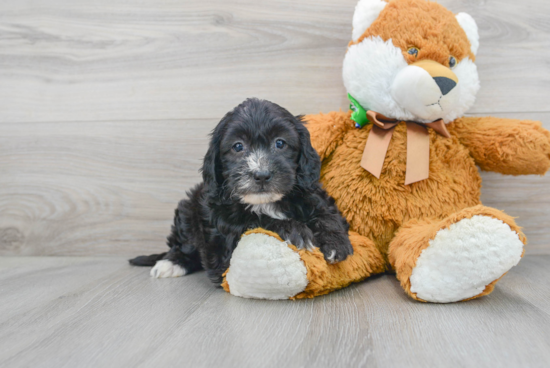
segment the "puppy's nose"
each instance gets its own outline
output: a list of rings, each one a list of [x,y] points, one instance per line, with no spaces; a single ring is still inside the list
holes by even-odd
[[[262,184],[271,180],[272,176],[271,172],[267,171],[258,171],[254,172],[254,178],[257,183],[261,183]]]

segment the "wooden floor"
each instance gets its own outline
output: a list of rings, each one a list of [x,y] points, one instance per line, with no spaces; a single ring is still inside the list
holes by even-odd
[[[211,286],[203,272],[175,279],[150,279],[148,269],[129,266],[122,258],[54,257],[0,258],[0,367],[13,367],[316,367],[549,367],[550,360],[550,256],[528,256],[505,277],[490,296],[474,301],[444,305],[418,303],[406,297],[393,275],[384,275],[316,299],[296,301],[264,301],[237,298]]]

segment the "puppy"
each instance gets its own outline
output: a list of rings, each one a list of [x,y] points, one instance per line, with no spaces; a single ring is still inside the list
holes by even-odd
[[[328,262],[335,263],[343,260],[353,252],[348,236],[348,224],[339,212],[332,198],[328,196],[319,183],[321,161],[311,144],[309,134],[302,121],[278,105],[264,100],[248,99],[226,115],[213,131],[202,169],[203,182],[188,192],[188,198],[179,202],[170,234],[167,240],[170,251],[159,255],[143,256],[130,260],[131,265],[152,266],[151,276],[159,278],[181,276],[204,268],[212,282],[219,286],[222,281],[222,274],[228,269],[231,256],[241,236],[246,230],[260,227],[278,233],[282,238],[300,248],[311,249],[318,246]]]

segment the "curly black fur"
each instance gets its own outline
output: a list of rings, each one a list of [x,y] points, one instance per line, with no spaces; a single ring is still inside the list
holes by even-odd
[[[341,261],[354,252],[347,236],[349,225],[339,212],[332,198],[328,196],[319,183],[321,162],[311,143],[308,131],[299,117],[295,117],[278,105],[264,100],[248,99],[226,115],[212,132],[209,148],[205,156],[202,170],[203,182],[188,192],[188,198],[181,200],[175,212],[174,223],[168,240],[169,252],[164,254],[137,257],[129,262],[138,265],[153,265],[158,259],[166,259],[184,268],[187,274],[204,268],[211,281],[217,285],[221,283],[223,273],[227,270],[231,256],[242,234],[249,229],[260,227],[276,232],[284,239],[299,247],[318,246],[327,260],[332,263]]]

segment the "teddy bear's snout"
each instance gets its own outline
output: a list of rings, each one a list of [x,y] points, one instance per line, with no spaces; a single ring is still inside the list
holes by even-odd
[[[431,60],[423,60],[407,66],[400,71],[396,76],[391,87],[391,92],[392,96],[401,107],[410,112],[420,119],[431,121],[442,118],[447,112],[452,110],[458,102],[459,93],[458,92],[459,87],[458,78],[451,69]]]
[[[434,79],[440,90],[443,95],[447,95],[457,84],[456,82],[449,78],[445,77],[435,77],[432,79]]]

